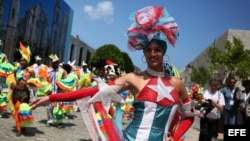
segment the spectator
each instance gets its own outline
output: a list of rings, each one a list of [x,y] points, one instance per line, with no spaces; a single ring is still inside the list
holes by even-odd
[[[236,121],[237,105],[238,105],[236,101],[236,95],[241,92],[239,88],[235,86],[236,80],[234,77],[230,76],[229,76],[226,81],[226,83],[225,87],[222,88],[221,91],[223,93],[225,100],[225,105],[223,115],[224,113],[224,124],[227,125],[235,125]]]
[[[209,82],[209,89],[205,91],[203,96],[206,101],[203,105],[201,111],[204,115],[204,117],[200,119],[200,130],[199,141],[212,141],[213,138],[217,138],[218,134],[218,127],[219,123],[218,123],[221,116],[221,112],[223,112],[223,108],[225,104],[225,102],[224,95],[217,89],[219,84],[218,80],[214,79],[211,79]]]

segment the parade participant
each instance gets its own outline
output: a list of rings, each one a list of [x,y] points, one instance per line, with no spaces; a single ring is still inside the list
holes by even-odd
[[[58,84],[56,83],[62,79],[66,78],[67,74],[67,72],[63,69],[60,66],[60,61],[56,54],[52,54],[48,57],[51,59],[51,67],[49,67],[47,71],[48,75],[48,82],[52,84],[52,95],[57,93],[59,92],[63,92],[58,85]],[[62,126],[63,112],[61,108],[62,108],[62,104],[61,101],[56,101],[48,105],[48,107],[47,111],[48,117],[47,126],[49,126],[53,124],[56,124],[58,128],[61,128]]]
[[[63,74],[59,74],[59,75],[57,82],[58,87],[64,92],[67,92],[76,90],[77,86],[78,80],[77,74],[73,71],[74,65],[74,63],[69,61],[67,64],[63,64],[62,67],[66,72],[67,73],[66,78],[62,79],[63,78],[59,76],[62,75]],[[74,101],[64,101],[66,102],[62,102],[62,110],[65,118],[69,118],[70,117],[70,113],[73,111],[74,105]]]
[[[194,114],[192,111],[192,104],[189,98],[184,85],[180,79],[169,75],[163,68],[164,59],[167,49],[167,38],[170,44],[174,45],[178,32],[178,27],[174,20],[163,7],[153,6],[149,6],[138,11],[133,14],[134,22],[130,28],[127,31],[129,38],[128,44],[131,49],[142,50],[148,67],[145,71],[139,73],[135,72],[128,73],[116,79],[113,83],[109,82],[109,85],[100,84],[96,87],[86,89],[82,89],[77,91],[57,94],[36,99],[36,100],[31,103],[32,109],[34,109],[42,104],[54,101],[61,100],[65,101],[78,99],[89,96],[94,96],[88,101],[91,103],[102,99],[102,97],[109,96],[115,101],[116,95],[128,89],[135,97],[134,108],[134,117],[123,133],[123,137],[125,141],[138,140],[148,140],[161,141],[167,138],[166,133],[170,130],[170,124],[172,123],[175,113],[179,111],[182,119],[176,123],[178,125],[174,132],[170,135],[174,141],[177,141],[191,126],[194,120]],[[113,133],[106,132],[109,140],[119,140],[119,138],[114,138]]]
[[[35,55],[35,58],[36,62],[31,66],[33,69],[35,73],[35,77],[44,78],[42,79],[47,80],[47,72],[48,66],[42,63],[42,59],[41,57],[37,55],[36,57]]]
[[[29,107],[28,104],[30,101],[30,92],[27,86],[27,82],[30,78],[34,77],[34,73],[33,71],[29,69],[30,56],[31,54],[29,46],[25,47],[23,43],[21,41],[20,43],[20,47],[19,51],[22,57],[21,56],[20,62],[20,66],[13,75],[9,75],[6,81],[7,81],[11,90],[9,91],[10,97],[10,103],[13,108],[10,108],[13,110],[11,111],[16,123],[16,127],[17,131],[16,136],[21,136],[22,131],[26,131],[25,127],[31,124],[34,117],[32,115],[31,111],[29,111]],[[24,113],[26,114],[22,114],[22,110]],[[22,117],[25,116],[27,117]]]
[[[34,72],[35,73],[35,77],[45,79],[43,80],[47,81],[47,72],[48,66],[42,63],[42,58],[37,55],[36,57],[35,55],[35,60],[36,62],[32,65],[30,67]],[[38,96],[43,96],[46,94],[42,93],[38,93],[34,92],[31,88],[30,91],[33,98],[36,98]]]
[[[14,67],[11,63],[7,62],[4,62],[0,64],[0,117],[5,117],[7,112],[7,105],[9,97],[8,96],[8,86],[6,82],[6,78],[13,73],[15,68]]]

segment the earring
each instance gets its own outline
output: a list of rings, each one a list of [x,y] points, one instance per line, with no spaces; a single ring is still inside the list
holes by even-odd
[[[145,63],[146,63],[146,59],[144,55],[142,57],[142,62]]]
[[[170,57],[166,54],[165,56],[164,54],[163,61],[165,63],[167,63],[169,61]]]

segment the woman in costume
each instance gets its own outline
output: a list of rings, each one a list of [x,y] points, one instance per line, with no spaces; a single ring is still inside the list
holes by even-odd
[[[77,91],[52,95],[50,96],[39,98],[31,103],[32,108],[35,109],[36,107],[48,102],[59,100],[65,101],[78,99],[89,96],[93,97],[87,102],[93,103],[104,100],[102,98],[109,96],[114,101],[120,101],[116,96],[123,91],[128,90],[134,95],[135,101],[133,105],[134,109],[134,117],[123,133],[123,139],[109,135],[113,133],[106,132],[108,140],[124,140],[128,141],[137,140],[162,141],[168,137],[166,133],[172,131],[170,135],[174,141],[176,141],[187,131],[194,121],[194,114],[192,111],[193,107],[187,93],[184,85],[179,78],[169,75],[163,66],[163,58],[167,50],[167,39],[170,44],[174,45],[178,32],[178,27],[174,20],[163,7],[149,6],[138,11],[133,14],[133,23],[127,31],[129,39],[128,44],[131,49],[142,50],[148,67],[145,71],[139,73],[135,72],[128,73],[107,84],[106,85],[100,82],[97,87],[82,89]],[[177,112],[179,116],[175,118]]]
[[[30,108],[28,104],[30,101],[30,94],[29,89],[27,86],[27,82],[30,78],[34,77],[34,72],[29,69],[28,65],[30,61],[30,56],[31,54],[29,46],[25,47],[21,41],[20,43],[20,47],[19,51],[22,57],[21,56],[20,63],[20,68],[18,68],[14,74],[8,76],[6,81],[9,85],[10,91],[9,90],[10,97],[10,101],[11,111],[16,123],[16,129],[17,131],[16,136],[20,136],[22,132],[26,130],[26,128],[25,127],[29,125],[33,122],[33,118],[34,118],[30,110]]]

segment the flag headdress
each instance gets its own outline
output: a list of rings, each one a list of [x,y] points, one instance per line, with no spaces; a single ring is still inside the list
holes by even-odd
[[[148,6],[137,11],[131,15],[130,19],[132,22],[131,26],[128,28],[126,33],[129,38],[128,41],[128,48],[131,50],[140,50],[146,47],[149,42],[153,39],[164,40],[167,44],[167,40],[173,47],[175,44],[175,42],[179,33],[178,32],[178,26],[173,17],[170,16],[166,9],[160,6]],[[167,46],[165,45],[164,49],[166,50]]]

